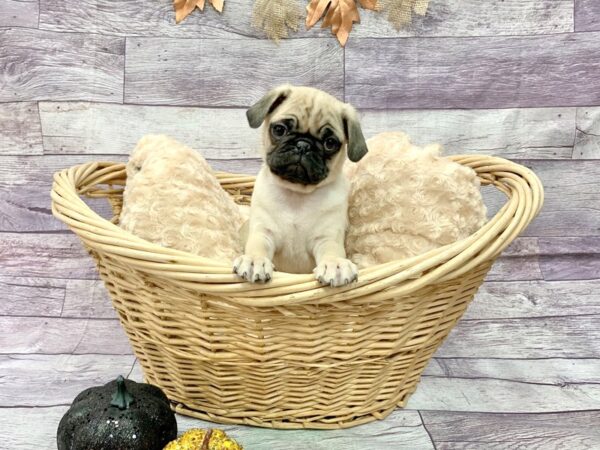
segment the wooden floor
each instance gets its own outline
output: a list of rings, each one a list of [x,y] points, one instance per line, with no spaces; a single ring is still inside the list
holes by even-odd
[[[289,82],[318,86],[354,104],[361,112],[365,134],[398,129],[409,132],[417,143],[441,142],[449,153],[478,152],[517,159],[537,172],[546,186],[546,205],[541,215],[498,261],[470,309],[430,363],[406,410],[398,410],[384,421],[341,431],[283,431],[225,426],[247,449],[562,449],[600,449],[600,2],[596,0],[431,0],[429,14],[410,29],[396,33],[379,14],[364,12],[344,51],[325,30],[302,31],[277,46],[250,27],[251,0],[227,0],[222,17],[208,7],[175,27],[170,0],[0,0],[0,449],[53,449],[58,421],[79,391],[123,374],[139,380],[143,376],[90,260],[73,234],[51,216],[48,199],[53,171],[90,160],[122,160],[144,133],[164,132],[201,151],[217,168],[255,173],[258,133],[246,126],[244,110],[274,84]],[[180,428],[210,425],[180,416]],[[486,192],[492,212],[502,199]]]

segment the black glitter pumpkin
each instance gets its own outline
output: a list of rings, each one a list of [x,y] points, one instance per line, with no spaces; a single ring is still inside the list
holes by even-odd
[[[103,386],[93,387],[85,390],[76,397],[67,413],[62,418],[58,428],[57,437],[58,450],[161,450],[166,444],[177,437],[177,423],[166,396],[158,387],[149,384],[137,383],[119,376],[117,380],[108,383]]]

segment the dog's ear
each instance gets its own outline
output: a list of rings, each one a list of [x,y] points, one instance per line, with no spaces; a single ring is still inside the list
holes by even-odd
[[[343,117],[344,131],[347,142],[347,154],[349,159],[353,162],[357,162],[365,156],[368,150],[356,112],[351,106],[347,105]]]
[[[250,127],[255,128],[259,128],[267,115],[271,113],[289,96],[291,89],[289,85],[284,85],[270,91],[266,94],[256,103],[247,110],[246,114]]]

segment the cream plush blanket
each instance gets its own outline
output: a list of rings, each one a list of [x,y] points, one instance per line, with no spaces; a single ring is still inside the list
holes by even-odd
[[[467,237],[481,227],[486,222],[486,209],[481,194],[479,181],[474,171],[441,156],[441,147],[436,144],[421,148],[412,144],[406,134],[397,132],[381,133],[367,141],[369,152],[358,164],[347,164],[344,171],[352,183],[349,201],[349,225],[346,237],[346,249],[350,259],[360,267],[411,257]]]
[[[442,157],[438,144],[421,148],[413,145],[404,133],[381,133],[368,141],[369,153],[357,164],[347,164],[345,171],[351,182],[349,205],[349,226],[346,239],[347,256],[361,267],[416,255],[466,237],[482,226],[486,219],[486,209],[481,196],[479,182],[474,171]],[[220,185],[209,166],[199,153],[166,136],[150,135],[140,140],[127,163],[127,182],[120,224],[124,229],[151,242],[223,261],[230,262],[244,251],[239,234],[248,212],[236,205]]]
[[[133,151],[126,166],[127,181],[123,197],[123,207],[120,217],[120,227],[150,242],[211,258],[230,262],[242,252],[239,230],[244,221],[243,214],[227,193],[221,187],[211,168],[199,153],[166,136],[160,135],[148,135],[141,139]]]

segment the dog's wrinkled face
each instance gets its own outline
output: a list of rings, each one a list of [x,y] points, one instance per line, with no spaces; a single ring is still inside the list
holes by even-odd
[[[366,152],[366,146],[353,108],[320,90],[304,87],[281,86],[270,92],[246,113],[251,126],[258,127],[264,120],[264,158],[271,172],[287,182],[308,187],[321,185],[331,180],[341,172],[346,152],[352,161],[358,161]]]
[[[321,125],[319,120],[310,121],[311,117],[297,117],[309,111],[294,111],[286,108],[289,112],[276,114],[270,122],[268,129],[270,145],[266,155],[266,161],[272,172],[287,181],[306,185],[317,184],[326,179],[330,171],[330,165],[335,165],[345,138],[327,121]]]

